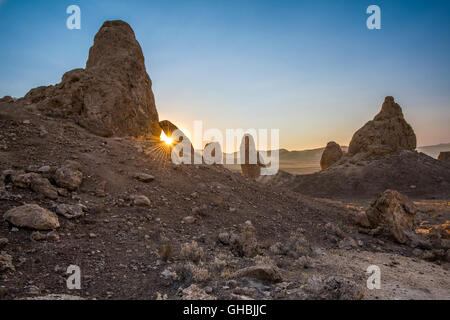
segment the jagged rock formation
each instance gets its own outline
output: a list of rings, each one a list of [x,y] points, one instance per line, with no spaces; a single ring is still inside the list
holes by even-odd
[[[344,154],[340,146],[340,145],[333,141],[328,143],[323,153],[320,161],[321,169],[325,170],[335,163],[341,159]]]
[[[380,226],[385,226],[393,237],[400,243],[405,243],[408,239],[407,235],[413,231],[414,223],[414,219],[417,209],[415,205],[405,196],[394,190],[387,190],[374,201],[366,212],[370,224],[372,228]]]
[[[440,152],[439,157],[438,155],[438,160],[445,162],[446,162],[450,163],[450,151],[446,152]]]
[[[431,198],[448,198],[450,194],[450,168],[448,164],[421,153],[414,151],[416,144],[416,137],[412,128],[404,119],[401,107],[395,102],[393,97],[386,97],[381,111],[373,120],[368,122],[354,134],[347,153],[326,170],[317,173],[304,175],[291,175],[281,171],[277,175],[268,177],[262,180],[265,184],[283,185],[300,193],[319,197],[338,198],[365,198],[374,197],[388,189],[394,189],[410,197]]]
[[[395,102],[393,97],[386,97],[379,114],[371,121],[367,123],[355,133],[350,143],[348,153],[352,156],[360,153],[364,153],[369,156],[377,156],[389,154],[403,150],[415,150],[416,146],[416,137],[412,128],[405,120],[400,106]]]
[[[94,44],[90,49],[89,56],[85,69],[77,69],[70,71],[63,75],[61,83],[54,86],[40,87],[31,90],[24,98],[25,102],[29,104],[35,104],[37,108],[49,116],[73,119],[81,126],[93,133],[102,136],[138,136],[146,134],[157,135],[160,131],[154,96],[151,88],[152,84],[146,71],[143,53],[132,29],[125,21],[106,21],[95,37]]]

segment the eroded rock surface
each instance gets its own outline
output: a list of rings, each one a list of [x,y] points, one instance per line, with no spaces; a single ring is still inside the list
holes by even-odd
[[[355,133],[350,143],[348,151],[349,155],[355,155],[359,153],[364,153],[375,156],[389,154],[403,150],[415,150],[417,141],[415,134],[411,126],[405,121],[401,107],[395,102],[393,97],[387,96],[383,104],[381,111],[375,116],[373,120],[368,122],[360,129]]]
[[[328,143],[323,153],[320,161],[321,169],[325,170],[338,161],[344,154],[340,146],[340,145],[333,141]]]
[[[151,88],[152,84],[146,71],[144,57],[140,46],[131,27],[125,22],[117,20],[105,22],[95,37],[93,46],[91,47],[85,69],[75,69],[64,74],[61,83],[54,86],[40,87],[31,90],[25,97],[26,102],[30,104],[36,104],[37,108],[49,116],[73,119],[77,123],[91,132],[101,136],[138,136],[146,134],[157,135],[160,131],[154,96]]]

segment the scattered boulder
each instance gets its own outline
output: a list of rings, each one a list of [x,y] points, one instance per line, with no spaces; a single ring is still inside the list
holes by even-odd
[[[71,191],[77,190],[82,183],[83,175],[80,170],[81,166],[77,161],[67,160],[61,167],[56,170],[54,178],[56,183],[59,187],[65,188]]]
[[[183,218],[183,222],[186,224],[192,224],[196,222],[196,218],[192,216],[187,216]]]
[[[50,230],[55,229],[60,227],[59,223],[58,218],[56,214],[39,206],[35,204],[27,204],[8,210],[4,215],[4,219],[12,224],[17,227],[24,227],[37,230]]]
[[[410,125],[405,121],[401,107],[395,102],[392,96],[386,97],[379,114],[375,116],[373,120],[367,123],[353,135],[348,151],[349,155],[353,156],[360,153],[364,153],[371,156],[385,155],[404,150],[415,150],[417,142],[415,133]]]
[[[252,278],[263,281],[272,282],[282,282],[282,277],[279,271],[276,267],[269,265],[256,265],[258,266],[253,266],[241,269],[235,272],[231,277],[238,278]]]
[[[450,151],[445,151],[447,152],[440,152],[439,157],[438,155],[438,160],[445,162],[449,162],[450,164]]]
[[[134,201],[133,202],[135,206],[143,207],[147,207],[151,206],[151,202],[147,197],[143,195],[139,195],[134,197]]]
[[[416,206],[405,196],[394,190],[387,190],[379,196],[379,198],[374,201],[366,212],[370,224],[373,229],[379,226],[386,226],[394,238],[400,243],[406,243],[408,238],[407,234],[413,231],[414,223],[414,217],[417,210]]]
[[[29,188],[35,192],[44,196],[55,201],[58,197],[58,193],[56,188],[52,185],[48,179],[43,177],[39,174],[34,172],[24,173],[17,173],[15,172],[10,174],[11,181],[15,187],[23,188],[25,189]]]
[[[135,179],[139,180],[139,181],[147,183],[151,182],[155,179],[153,175],[151,175],[144,173],[138,173],[134,175]]]
[[[56,213],[63,216],[68,219],[78,218],[79,217],[84,215],[83,208],[79,205],[62,204],[58,204],[56,208]]]
[[[30,172],[32,173],[11,173],[11,180],[14,186],[20,188],[26,189],[31,187],[31,182],[33,179],[37,179],[41,176],[39,174]]]
[[[31,189],[37,193],[42,195],[52,200],[56,200],[58,197],[58,193],[57,189],[53,186],[47,178],[44,178],[39,175],[38,175],[31,180],[31,186],[30,184]]]
[[[38,109],[51,116],[71,119],[81,126],[93,133],[102,136],[138,136],[146,134],[157,135],[160,130],[151,81],[146,71],[144,57],[140,46],[131,27],[124,21],[106,21],[95,36],[94,45],[90,48],[88,61],[85,69],[77,69],[70,71],[63,75],[61,83],[54,86],[34,88],[25,97],[26,101],[37,105]]]
[[[320,161],[320,165],[322,170],[325,170],[335,163],[341,159],[344,154],[340,146],[340,145],[333,141],[328,143],[323,153]]]

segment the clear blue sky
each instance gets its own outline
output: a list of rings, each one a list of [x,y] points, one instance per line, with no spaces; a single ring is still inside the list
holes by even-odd
[[[143,49],[161,119],[168,119],[191,131],[193,120],[203,120],[206,128],[280,128],[281,148],[300,149],[324,146],[330,139],[346,145],[354,132],[377,113],[385,96],[393,95],[403,108],[407,119],[415,129],[420,146],[450,141],[450,1],[350,0],[311,1],[217,0],[193,1],[120,1],[112,0],[66,1],[0,0],[0,95],[22,96],[32,87],[58,83],[63,73],[74,68],[84,67],[94,35],[105,20],[122,19],[131,25]],[[366,27],[366,7],[374,3],[381,7],[382,29],[370,31]],[[80,5],[82,13],[82,30],[66,29],[66,8],[72,4]]]

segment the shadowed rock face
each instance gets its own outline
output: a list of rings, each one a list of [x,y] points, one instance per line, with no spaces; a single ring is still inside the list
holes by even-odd
[[[320,161],[321,169],[325,170],[336,162],[341,159],[341,158],[344,154],[341,148],[337,143],[332,141],[328,143],[323,153]]]
[[[407,234],[413,230],[414,223],[414,219],[417,209],[414,204],[404,195],[394,190],[386,190],[380,197],[373,202],[366,213],[370,224],[374,228],[380,225],[386,225],[388,228],[391,234],[398,242],[403,243],[407,242]]]
[[[24,98],[28,104],[36,104],[37,108],[49,116],[55,117],[70,118],[93,133],[102,136],[137,136],[145,134],[159,135],[160,131],[154,96],[151,88],[152,84],[146,71],[143,53],[131,27],[123,21],[106,21],[95,37],[94,44],[90,49],[89,56],[85,69],[77,69],[70,71],[63,75],[61,83],[54,86],[34,88]]]
[[[416,147],[416,137],[412,128],[405,120],[400,106],[395,102],[393,97],[386,97],[380,112],[373,120],[367,123],[355,133],[350,143],[348,151],[351,156],[361,153],[365,153],[369,155],[384,155],[403,150],[414,150]]]

